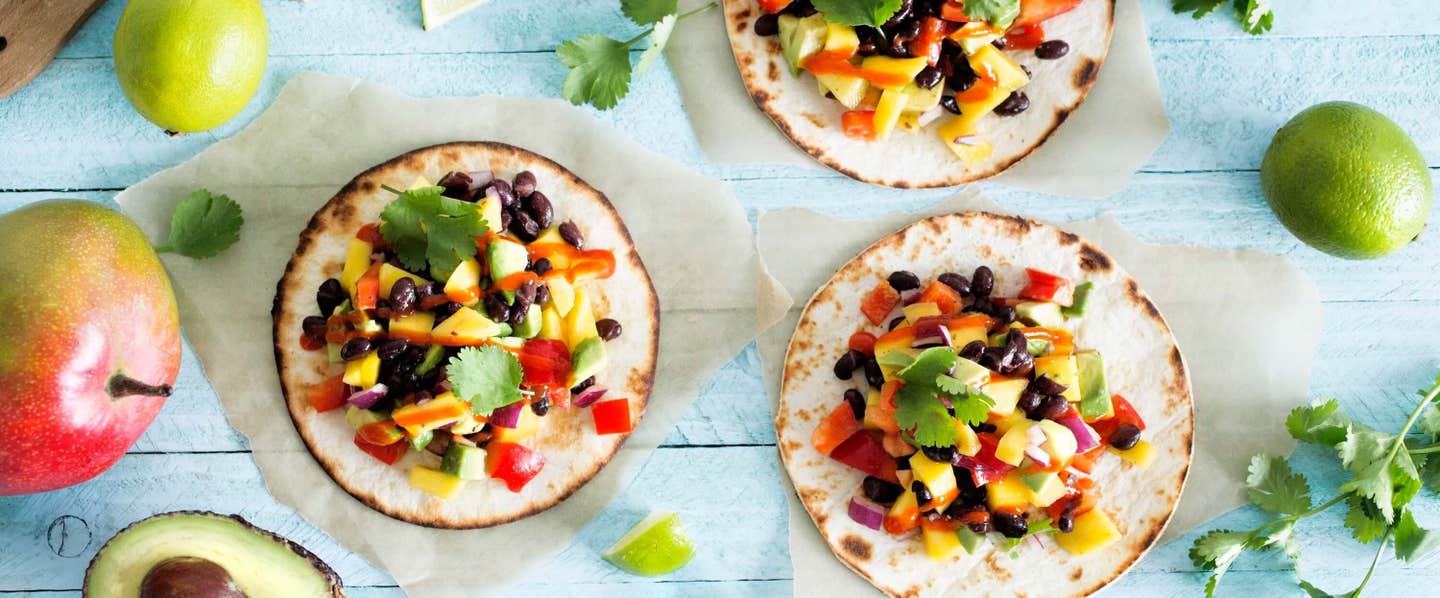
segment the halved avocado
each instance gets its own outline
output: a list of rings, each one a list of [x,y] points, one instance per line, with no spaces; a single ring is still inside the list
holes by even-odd
[[[271,596],[333,598],[345,596],[340,578],[329,566],[303,547],[253,525],[241,517],[193,511],[159,514],[132,524],[112,537],[98,552],[87,569],[83,595],[91,598],[252,597]]]

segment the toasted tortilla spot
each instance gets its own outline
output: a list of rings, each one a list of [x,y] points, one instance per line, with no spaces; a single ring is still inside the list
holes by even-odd
[[[1069,579],[1073,581],[1079,581],[1083,575],[1083,569],[1077,566],[1077,567],[1069,572]]]
[[[1080,242],[1080,238],[1076,235],[1072,233],[1061,231],[1060,236],[1060,241],[1062,245],[1069,246]]]
[[[743,33],[748,30],[749,25],[748,21],[743,21],[743,20],[736,23],[735,28],[736,33]]]
[[[809,112],[801,114],[815,126],[818,128],[825,128],[829,125],[821,116]]]
[[[778,64],[772,61],[768,63],[767,72],[767,77],[772,81],[778,81],[781,75],[781,72]]]
[[[1088,243],[1082,243],[1079,252],[1079,264],[1082,270],[1092,273],[1105,273],[1110,271],[1114,265],[1107,254]]]
[[[867,541],[854,535],[848,535],[841,539],[841,546],[844,551],[851,556],[860,561],[867,561],[871,558],[872,552],[871,544]]]
[[[1073,83],[1076,88],[1087,88],[1094,83],[1098,75],[1100,63],[1093,59],[1087,57],[1082,60],[1080,67],[1075,72],[1073,76]]]

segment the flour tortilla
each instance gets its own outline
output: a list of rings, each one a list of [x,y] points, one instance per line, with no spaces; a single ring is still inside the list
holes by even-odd
[[[628,435],[596,435],[587,409],[551,409],[536,435],[523,443],[543,454],[547,461],[543,471],[519,493],[512,493],[496,480],[469,481],[457,496],[445,501],[409,487],[407,473],[412,465],[439,466],[438,456],[410,451],[394,466],[386,466],[353,445],[354,430],[344,420],[343,409],[319,414],[308,403],[307,390],[338,370],[323,352],[300,349],[301,319],[316,313],[315,292],[325,279],[340,275],[348,241],[364,223],[379,221],[381,210],[396,196],[380,186],[405,189],[420,175],[433,182],[449,171],[491,170],[507,180],[524,169],[534,173],[540,190],[554,203],[556,223],[572,219],[585,234],[587,247],[610,249],[617,259],[617,269],[611,278],[587,282],[597,318],[614,318],[624,325],[624,334],[606,344],[608,365],[596,382],[610,389],[607,398],[629,397],[633,419],[638,422],[645,410],[655,369],[659,311],[654,288],[625,226],[605,196],[561,166],[529,151],[500,143],[476,142],[439,145],[415,150],[360,174],[318,211],[305,231],[278,287],[273,310],[277,365],[291,419],[313,456],[339,486],[366,505],[391,517],[428,527],[462,529],[485,527],[517,520],[555,506],[592,478],[612,457]]]
[[[987,116],[981,120],[978,134],[996,146],[990,158],[972,165],[957,158],[935,134],[936,123],[913,135],[898,130],[887,140],[869,142],[845,136],[841,122],[844,106],[819,92],[813,75],[792,76],[781,50],[778,36],[759,36],[752,31],[754,20],[763,13],[755,0],[723,0],[727,31],[741,77],[754,102],[796,146],[827,166],[859,181],[899,188],[927,188],[953,186],[997,175],[1020,161],[1045,141],[1084,99],[1097,78],[1109,48],[1114,17],[1114,0],[1086,0],[1074,10],[1045,21],[1046,39],[1066,41],[1070,47],[1068,54],[1059,60],[1039,60],[1031,50],[1006,52],[1032,72],[1031,82],[1022,89],[1031,101],[1029,110],[1012,117]]]
[[[1193,420],[1191,391],[1183,358],[1163,317],[1138,285],[1103,252],[1068,232],[1021,218],[983,213],[961,213],[925,219],[879,241],[842,267],[813,297],[802,314],[787,352],[776,425],[780,453],[799,497],[832,550],[848,566],[883,591],[894,596],[1081,596],[1097,591],[1128,569],[1159,537],[1180,498],[1192,454]],[[1014,296],[1027,280],[1024,267],[1033,267],[1094,284],[1087,313],[1075,330],[1077,346],[1097,349],[1104,355],[1110,391],[1128,397],[1148,425],[1144,438],[1156,445],[1157,457],[1147,469],[1134,468],[1112,454],[1099,457],[1094,474],[1101,494],[1098,508],[1113,517],[1124,538],[1108,547],[1077,557],[1059,549],[1051,538],[1042,540],[1043,548],[1026,539],[1014,560],[990,541],[973,556],[961,554],[939,564],[925,554],[921,540],[913,534],[898,538],[861,526],[848,518],[847,507],[865,475],[813,450],[809,439],[817,423],[840,402],[846,388],[864,388],[863,377],[841,382],[831,369],[853,331],[869,327],[859,309],[863,297],[891,271],[906,269],[929,281],[945,272],[971,273],[978,265],[987,265],[995,271],[995,296]]]

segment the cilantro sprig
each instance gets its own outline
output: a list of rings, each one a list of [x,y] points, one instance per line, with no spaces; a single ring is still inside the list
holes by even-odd
[[[982,392],[948,375],[955,365],[958,358],[950,347],[932,347],[922,352],[907,366],[897,372],[895,377],[903,383],[894,400],[896,406],[895,417],[899,427],[921,446],[939,447],[952,445],[957,438],[957,420],[969,424],[976,424],[984,421],[995,401]],[[941,401],[941,397],[950,402],[950,409]]]
[[[489,415],[494,409],[512,404],[522,399],[522,394],[519,388],[523,375],[522,367],[515,356],[501,347],[485,346],[480,348],[466,347],[448,361],[446,368],[447,378],[456,396],[463,401],[470,403],[473,413],[480,415]]]
[[[1269,31],[1273,27],[1274,15],[1270,0],[1231,0],[1237,20],[1246,32],[1256,35]],[[1200,19],[1220,8],[1228,0],[1172,0],[1172,8],[1176,14],[1193,13],[1194,19]]]
[[[1440,532],[1424,529],[1415,521],[1409,504],[1423,486],[1440,491],[1440,458],[1430,457],[1440,451],[1440,407],[1433,402],[1440,393],[1440,378],[1434,386],[1421,393],[1421,400],[1396,436],[1380,432],[1339,413],[1339,403],[1330,399],[1294,409],[1285,422],[1288,432],[1299,441],[1335,450],[1343,468],[1352,475],[1350,480],[1339,487],[1337,495],[1315,506],[1307,479],[1291,470],[1284,458],[1261,454],[1252,459],[1246,481],[1247,495],[1251,503],[1276,517],[1250,531],[1214,530],[1196,540],[1188,553],[1195,565],[1213,571],[1206,585],[1206,594],[1211,597],[1226,572],[1244,552],[1281,549],[1298,569],[1299,543],[1295,535],[1297,523],[1343,503],[1349,508],[1344,523],[1356,541],[1366,544],[1379,540],[1378,550],[1364,578],[1354,590],[1335,596],[1300,578],[1298,584],[1311,598],[1358,597],[1372,577],[1389,543],[1397,559],[1412,561],[1440,548]]]
[[[650,27],[626,41],[620,41],[598,33],[587,34],[566,42],[557,48],[556,52],[563,64],[570,69],[563,83],[562,96],[575,105],[589,104],[601,110],[612,108],[628,94],[632,74],[644,74],[662,54],[678,22],[719,5],[717,2],[710,2],[693,10],[678,14],[678,0],[621,0],[622,12],[637,25]],[[650,42],[633,67],[630,58],[630,51],[635,44],[648,38]]]
[[[880,27],[900,10],[904,0],[813,0],[812,5],[822,13],[827,21],[842,25]]]
[[[239,233],[244,223],[243,213],[239,205],[224,194],[216,195],[202,188],[191,193],[181,200],[172,213],[171,224],[166,243],[156,249],[156,253],[171,253],[197,259],[207,259],[221,253],[239,240]]]
[[[443,280],[467,257],[475,255],[479,247],[475,237],[484,235],[488,227],[477,205],[443,196],[444,187],[432,186],[397,192],[399,196],[385,207],[381,215],[380,234],[394,248],[402,265],[415,270],[424,270],[428,266],[432,274]]]

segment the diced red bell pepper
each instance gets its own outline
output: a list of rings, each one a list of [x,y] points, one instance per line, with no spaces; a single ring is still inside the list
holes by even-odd
[[[904,440],[897,431],[885,434],[882,438],[882,444],[888,454],[897,458],[914,454],[917,450],[914,446]]]
[[[622,434],[630,432],[633,428],[628,399],[622,398],[597,402],[590,406],[597,434]]]
[[[570,352],[564,342],[556,339],[528,339],[524,344],[518,356],[524,375],[524,381],[526,385],[533,388],[542,386],[551,387],[563,386],[566,382],[571,370]]]
[[[934,280],[919,296],[916,303],[934,303],[938,307],[942,314],[958,314],[963,306],[961,297],[958,292],[946,284]]]
[[[557,386],[543,387],[543,393],[549,400],[551,407],[564,409],[569,407],[572,396],[569,388],[563,384]]]
[[[1073,301],[1073,283],[1067,278],[1032,268],[1026,268],[1030,283],[1018,293],[1020,297],[1036,301],[1053,301],[1062,305],[1070,305]]]
[[[1021,4],[1020,14],[1011,27],[1024,26],[1034,24],[1038,24],[1058,15],[1071,11],[1080,5],[1084,0],[1024,0]]]
[[[367,310],[376,308],[378,299],[380,282],[379,275],[382,263],[375,263],[356,281],[356,292],[354,306],[357,310]]]
[[[492,442],[486,446],[486,471],[492,478],[502,481],[511,492],[518,492],[541,472],[546,462],[543,455],[520,444]]]
[[[885,319],[900,301],[900,293],[893,288],[886,280],[881,280],[867,296],[861,306],[861,311],[873,325],[878,326],[885,322]]]
[[[845,135],[852,138],[866,140],[875,140],[877,136],[874,124],[875,110],[852,110],[842,113],[842,124]]]
[[[358,432],[354,438],[354,443],[358,448],[380,461],[388,465],[392,465],[397,462],[407,449],[407,443],[398,442],[388,445],[375,445],[364,440]]]
[[[793,0],[757,0],[762,10],[769,14],[775,14],[780,12],[790,5]]]
[[[1093,429],[1099,434],[1103,441],[1107,441],[1118,427],[1124,424],[1132,424],[1141,430],[1145,430],[1145,423],[1132,404],[1121,395],[1116,394],[1111,397],[1114,412],[1112,416],[1098,421],[1089,422]]]
[[[935,66],[940,61],[942,44],[954,26],[939,18],[931,16],[921,17],[920,23],[921,25],[919,34],[913,39],[910,45],[910,52],[912,57],[925,57],[929,66]]]
[[[326,412],[343,406],[346,402],[347,388],[341,375],[337,375],[311,387],[308,393],[308,401],[317,412]]]
[[[876,434],[866,430],[860,430],[831,451],[830,456],[838,461],[872,476],[895,483],[899,482],[896,472],[895,460],[885,451],[881,441]]]
[[[875,335],[866,331],[858,331],[849,338],[848,343],[849,348],[860,352],[866,355],[873,355],[876,339]]]
[[[992,433],[978,433],[977,435],[980,445],[980,449],[975,456],[959,456],[960,465],[970,471],[974,483],[977,487],[1003,477],[1014,467],[997,459],[995,455],[999,439]]]
[[[299,343],[302,349],[308,351],[314,351],[322,349],[326,347],[326,340],[315,339],[306,334],[302,334],[299,339]]]
[[[1045,33],[1042,26],[1038,24],[1032,24],[1013,27],[1005,35],[1007,50],[1033,50],[1045,41]]]
[[[383,240],[378,223],[371,222],[364,225],[357,231],[356,238],[370,243],[372,247],[378,246],[382,244]]]
[[[394,421],[386,420],[362,425],[357,430],[357,438],[361,439],[370,444],[378,446],[388,446],[396,443],[404,438],[404,433]]]
[[[947,0],[941,7],[940,15],[942,19],[957,23],[963,23],[971,21],[964,13],[964,6],[962,0]]]
[[[812,433],[812,447],[822,454],[827,455],[861,428],[860,424],[848,402],[840,402],[832,412],[820,422]]]

